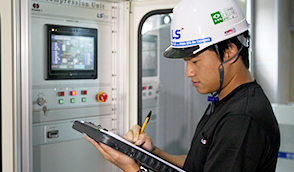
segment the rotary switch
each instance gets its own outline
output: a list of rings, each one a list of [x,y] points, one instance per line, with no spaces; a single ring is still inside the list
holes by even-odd
[[[99,92],[96,97],[99,102],[106,102],[108,95],[104,92]]]

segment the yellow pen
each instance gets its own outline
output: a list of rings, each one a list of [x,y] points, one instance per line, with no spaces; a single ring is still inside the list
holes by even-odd
[[[146,126],[150,119],[152,112],[153,111],[150,111],[146,118],[144,123],[140,131],[140,135],[141,134],[143,133]]]
[[[150,111],[146,118],[144,123],[140,131],[140,135],[141,134],[143,133],[146,126],[150,119],[152,111]],[[136,143],[133,144],[136,145]]]

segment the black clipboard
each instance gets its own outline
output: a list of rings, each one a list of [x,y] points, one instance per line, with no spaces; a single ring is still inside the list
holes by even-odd
[[[84,134],[97,141],[107,145],[118,151],[122,152],[123,154],[127,155],[132,158],[139,162],[145,167],[154,171],[161,172],[185,172],[185,171],[178,167],[170,163],[151,153],[138,146],[135,145],[116,134],[108,131],[108,130],[102,128],[90,122],[80,121],[75,121],[72,127],[74,129]]]

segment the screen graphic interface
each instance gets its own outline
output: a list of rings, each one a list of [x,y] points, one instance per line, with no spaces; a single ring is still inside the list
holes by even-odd
[[[51,35],[51,46],[52,50],[51,55],[51,64],[52,70],[89,70],[94,69],[93,61],[94,59],[94,38],[92,37],[73,36],[61,35]]]
[[[98,76],[98,70],[97,66],[98,58],[98,47],[97,49],[98,41],[98,30],[94,28],[87,28],[66,26],[54,25],[46,25],[47,29],[47,42],[48,40],[47,49],[47,64],[48,68],[46,80],[73,79],[96,79]]]

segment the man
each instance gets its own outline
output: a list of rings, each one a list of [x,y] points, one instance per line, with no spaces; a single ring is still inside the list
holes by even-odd
[[[257,171],[274,172],[276,167],[277,160],[280,141],[280,135],[278,125],[269,102],[262,89],[253,78],[248,70],[249,66],[248,53],[249,42],[248,25],[240,9],[234,0],[182,0],[173,11],[174,15],[171,26],[172,36],[172,44],[163,55],[168,58],[183,58],[186,62],[186,76],[191,78],[192,83],[196,88],[198,92],[204,94],[210,93],[213,95],[208,98],[211,102],[199,123],[196,130],[188,155],[177,156],[166,153],[154,146],[149,136],[145,133],[139,135],[140,130],[140,126],[134,126],[124,137],[131,142],[133,142],[156,155],[190,172],[215,171],[219,172],[246,171],[250,172]],[[138,171],[140,167],[134,160],[102,144],[92,141],[87,138],[102,154],[105,158],[120,168],[124,171],[132,172]]]

